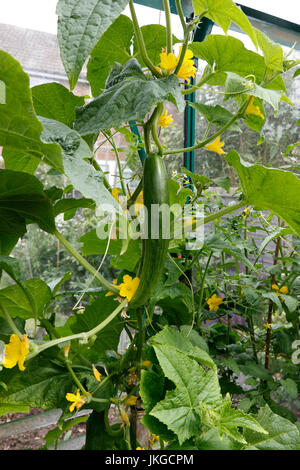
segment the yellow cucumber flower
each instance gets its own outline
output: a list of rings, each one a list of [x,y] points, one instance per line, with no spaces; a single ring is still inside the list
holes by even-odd
[[[193,55],[192,51],[188,50],[187,50],[185,54],[183,62],[177,74],[178,78],[181,78],[185,80],[189,83],[190,82],[189,78],[192,77],[194,78],[196,74],[197,69],[194,65],[194,61],[192,60],[193,56]],[[181,49],[180,47],[180,52],[178,57],[178,61],[181,53],[181,51],[182,47]]]
[[[66,395],[66,399],[71,402],[73,402],[70,406],[69,408],[70,412],[73,412],[75,408],[78,410],[80,408],[85,404],[86,400],[86,398],[82,395],[80,393],[80,389],[78,388],[76,392],[76,395],[72,393],[67,393]]]
[[[127,405],[131,405],[132,406],[136,405],[137,400],[137,396],[131,395],[132,396],[128,397],[124,403]]]
[[[122,297],[126,297],[129,302],[132,299],[138,288],[140,280],[137,276],[133,279],[130,275],[124,275],[123,278],[123,283],[120,284],[120,296]]]
[[[218,136],[214,141],[204,146],[207,150],[215,152],[219,154],[219,155],[224,154],[225,154],[224,150],[221,148],[224,146],[224,142],[221,142],[220,140],[220,136]]]
[[[101,375],[102,375],[93,364],[92,366],[93,374],[96,380],[99,382],[101,381]]]
[[[115,293],[111,291],[110,291],[108,292],[107,292],[105,296],[107,296],[105,297],[109,296],[115,295]],[[114,285],[115,284],[117,283],[117,279],[115,279],[112,281]],[[119,290],[119,286],[116,285],[116,289],[117,287]]]
[[[168,110],[166,109],[160,117],[157,122],[158,126],[164,127],[168,127],[173,121],[172,114],[168,115]]]
[[[130,426],[130,421],[128,416],[126,412],[123,408],[120,408],[120,412],[121,418],[126,424],[126,425]]]
[[[175,70],[175,69],[177,65],[178,61],[174,53],[168,53],[164,51],[160,54],[160,60],[161,60],[160,64],[160,68],[164,69],[166,72],[170,73]]]
[[[285,285],[280,288],[280,292],[283,294],[288,294],[288,287]]]
[[[207,301],[208,306],[209,304],[209,310],[218,310],[219,306],[223,301],[223,298],[219,297],[215,294],[213,294]]]
[[[243,214],[241,214],[244,219],[248,217],[246,216],[248,216],[250,212],[250,208],[245,208],[242,213]]]
[[[116,199],[117,202],[119,202],[119,196],[120,190],[117,188],[113,188],[111,192],[112,196]]]
[[[29,344],[26,333],[24,334],[21,340],[17,334],[12,334],[10,338],[9,344],[6,344],[4,350],[4,355],[3,366],[7,368],[13,368],[17,363],[20,370],[23,371],[25,370],[24,363],[25,359],[29,352]]]
[[[253,105],[254,100],[254,96],[252,96],[248,105],[245,112],[247,114],[252,114],[258,116],[264,120],[265,118],[263,114],[261,112],[259,106]],[[251,95],[247,95],[247,98],[251,97],[249,96]]]
[[[185,80],[189,83],[190,82],[189,78],[192,77],[194,78],[197,70],[192,59],[193,57],[193,52],[188,49],[185,54],[182,64],[177,74],[178,78],[181,78]],[[177,58],[174,53],[168,53],[164,51],[160,54],[160,68],[167,74],[174,73],[180,58],[182,46],[178,55]]]
[[[149,360],[145,360],[141,362],[141,366],[143,367],[147,367],[151,366],[151,362]]]
[[[136,199],[134,206],[135,214],[138,215],[138,212],[142,209],[143,205],[143,191],[141,191]]]

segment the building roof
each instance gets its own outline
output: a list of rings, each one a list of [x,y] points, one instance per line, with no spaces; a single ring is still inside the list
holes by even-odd
[[[42,77],[51,80],[67,82],[67,78],[60,56],[60,52],[56,35],[15,26],[14,25],[0,24],[0,48],[10,54],[20,62],[25,72],[32,77]],[[84,67],[80,77],[80,81],[85,81],[86,73],[86,67]]]

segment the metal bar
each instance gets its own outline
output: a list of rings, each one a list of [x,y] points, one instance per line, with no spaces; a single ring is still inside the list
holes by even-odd
[[[135,121],[129,121],[129,125],[130,123],[132,133],[136,135],[139,142],[142,145],[142,140],[137,126],[136,125]],[[146,153],[143,147],[139,145],[138,150],[138,151],[142,165],[143,165],[146,157]]]
[[[294,31],[300,33],[300,27],[299,23],[295,23],[272,15],[249,7],[241,4],[240,3],[236,3],[237,6],[241,8],[244,13],[248,16],[283,28]],[[134,0],[134,3],[139,4],[159,10],[163,10],[162,0]],[[170,0],[171,12],[175,14],[177,13],[175,2],[175,0]]]
[[[184,147],[192,147],[195,143],[195,109],[190,106],[186,103],[184,119]],[[193,40],[193,42],[202,42],[205,38],[211,31],[214,23],[208,18],[204,17],[201,22],[200,26],[196,28]],[[184,159],[183,164],[189,171],[194,172],[194,151],[184,152]],[[195,102],[196,100],[196,92],[185,96],[186,101]],[[195,84],[195,79],[191,79],[191,85]],[[195,64],[197,67],[197,62],[195,59]]]
[[[62,409],[56,409],[52,410],[48,410],[40,413],[36,415],[31,415],[8,422],[0,424],[0,439],[1,439],[15,435],[33,431],[41,428],[56,424],[58,420],[62,413]],[[76,413],[76,417],[81,416],[89,415],[92,411],[87,409],[85,410],[81,410]],[[74,416],[71,418],[67,418],[67,420],[74,418]]]
[[[300,33],[300,24],[295,23],[272,15],[243,5],[238,3],[236,3],[237,7],[238,5],[246,15],[248,17],[254,18],[280,27]],[[284,9],[284,4],[283,7]]]

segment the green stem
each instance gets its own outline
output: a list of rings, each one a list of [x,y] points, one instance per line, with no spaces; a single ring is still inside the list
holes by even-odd
[[[159,116],[158,114],[160,109],[160,115],[162,110],[161,105],[163,106],[163,104],[159,103],[148,120],[144,125],[144,134],[145,146],[146,154],[149,155],[151,150],[151,147],[150,132],[153,128],[153,124],[158,121]],[[160,147],[160,143],[159,141],[159,145]]]
[[[55,230],[54,234],[72,256],[91,274],[95,277],[104,288],[110,291],[116,293],[120,293],[116,286],[105,279],[94,267],[84,258],[78,252],[64,237],[61,233]]]
[[[254,327],[253,320],[252,312],[250,312],[249,315],[248,319],[248,323],[250,335],[251,342],[253,354],[255,359],[255,362],[258,363],[258,359],[257,355],[255,339]]]
[[[201,16],[194,21],[192,21],[186,26],[185,31],[185,35],[184,40],[181,51],[180,57],[175,70],[173,74],[177,75],[183,63],[184,59],[188,46],[189,38],[190,34],[201,19],[207,11],[207,9]]]
[[[36,351],[34,351],[27,356],[26,360],[33,358],[41,352],[49,348],[65,342],[71,341],[75,339],[81,339],[87,341],[91,337],[97,334],[109,324],[119,313],[121,311],[127,306],[127,299],[125,299],[105,320],[95,327],[89,331],[55,339],[47,342],[39,346]]]
[[[83,394],[85,396],[89,398],[90,398],[90,396],[83,386],[73,370],[68,360],[65,361],[66,366],[72,377],[74,381]]]
[[[158,152],[162,157],[163,153],[163,148],[160,142],[157,132],[157,122],[162,113],[163,109],[163,103],[159,103],[157,106],[157,107],[153,114],[155,113],[155,115],[153,117],[151,131],[153,139],[156,144],[158,148]]]
[[[181,92],[182,94],[186,95],[191,94],[195,92],[207,82],[211,77],[215,75],[216,72],[212,72],[202,77],[199,82],[191,87],[186,89],[182,89]]]
[[[186,28],[184,41],[182,46],[180,55],[179,60],[175,69],[174,74],[177,75],[183,63],[184,59],[188,46],[189,36],[194,26],[193,27],[193,22],[186,27]]]
[[[91,165],[92,164],[96,171],[99,171],[102,175],[103,179],[103,183],[106,188],[107,189],[111,192],[112,189],[105,175],[105,174],[102,169],[98,163],[95,158],[91,158],[90,161]]]
[[[9,325],[12,331],[21,339],[23,338],[23,335],[16,326],[14,322],[6,309],[1,303],[0,306],[0,307],[4,315],[4,317]]]
[[[153,75],[160,79],[161,75],[156,69],[154,65],[148,56],[145,44],[142,33],[139,26],[138,21],[134,7],[133,2],[133,0],[129,0],[129,6],[132,18],[134,30],[136,38],[138,45],[139,52],[143,61],[148,68],[149,68]]]
[[[202,224],[206,224],[225,215],[235,211],[242,207],[246,206],[246,201],[241,201],[241,202],[231,205],[215,213],[205,217],[202,223]],[[175,232],[171,232],[170,236],[171,240],[172,238],[177,239],[177,238],[179,234],[181,237],[181,233]],[[198,221],[192,221],[191,226],[191,230],[196,226],[197,222]]]
[[[109,407],[104,410],[104,419],[105,429],[108,435],[112,437],[116,437],[121,435],[123,433],[123,429],[121,428],[122,429],[113,430],[110,425],[108,417]]]
[[[176,6],[177,12],[179,16],[184,33],[186,32],[187,25],[186,24],[185,18],[183,12],[181,4],[181,0],[176,0]]]
[[[117,372],[113,372],[108,375],[102,380],[100,382],[92,392],[93,394],[95,393],[101,388],[110,380],[113,375],[117,374]]]
[[[171,17],[170,5],[169,0],[163,0],[165,13],[166,23],[166,38],[167,52],[168,54],[173,52],[172,36]]]
[[[188,152],[204,147],[209,143],[213,141],[220,135],[224,132],[238,119],[242,117],[249,103],[251,98],[248,98],[242,105],[238,110],[236,114],[222,127],[214,134],[209,137],[205,140],[200,142],[191,147],[181,149],[173,150],[167,150],[162,153],[166,154],[172,154]]]
[[[204,224],[208,223],[214,220],[232,212],[233,212],[246,205],[246,202],[244,201],[240,201],[240,202],[229,206],[222,209],[216,213],[215,213],[204,218]]]
[[[116,158],[117,162],[118,169],[120,181],[122,189],[123,194],[126,195],[126,190],[123,177],[123,173],[119,156],[119,153],[117,148],[113,137],[108,137],[108,140],[112,146],[115,153]],[[103,133],[106,137],[107,137],[105,133]]]
[[[210,262],[212,257],[213,251],[211,251],[208,258],[203,274],[201,281],[201,287],[199,303],[198,311],[197,322],[198,330],[202,329],[201,328],[200,321],[200,314],[202,306],[203,297],[205,281],[206,276]]]
[[[128,207],[131,207],[132,204],[134,204],[138,196],[142,190],[143,188],[143,183],[142,179],[141,179],[134,191],[130,198],[128,200]]]

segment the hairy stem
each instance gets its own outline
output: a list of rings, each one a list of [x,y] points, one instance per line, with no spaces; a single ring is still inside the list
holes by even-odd
[[[133,0],[129,0],[129,6],[132,18],[134,29],[135,34],[138,45],[139,52],[141,56],[143,61],[152,73],[152,74],[158,78],[161,77],[160,73],[157,71],[154,65],[150,59],[148,55],[143,37],[142,33],[139,26],[138,21],[134,7],[133,2]]]
[[[92,274],[97,281],[106,289],[115,293],[119,292],[115,285],[106,280],[86,259],[81,256],[78,252],[64,237],[61,233],[55,230],[54,234],[57,238],[67,250],[86,270]]]
[[[215,133],[209,137],[205,140],[200,142],[191,147],[174,150],[167,150],[162,153],[166,154],[172,154],[188,152],[193,151],[197,149],[202,148],[209,143],[213,141],[220,135],[224,132],[238,119],[242,117],[250,101],[251,97],[245,101],[238,110],[236,114],[222,127]]]
[[[0,308],[2,311],[4,315],[5,320],[6,320],[10,327],[13,332],[14,333],[21,339],[24,337],[15,324],[13,320],[6,309],[2,304],[0,304]]]
[[[34,351],[27,356],[25,360],[27,361],[37,355],[44,350],[62,343],[65,342],[71,341],[75,339],[81,339],[87,341],[91,337],[97,334],[109,324],[127,305],[127,299],[125,299],[105,320],[95,327],[89,331],[55,339],[50,341],[48,341],[43,344],[39,345],[36,351]]]
[[[181,0],[176,0],[176,6],[177,12],[179,16],[180,20],[184,33],[186,32],[186,27],[187,27],[181,4]]]
[[[166,23],[166,36],[167,54],[172,53],[173,46],[172,41],[172,33],[171,20],[171,16],[170,5],[169,0],[163,0],[165,13]]]
[[[126,195],[126,190],[123,177],[123,172],[119,156],[119,153],[117,148],[113,137],[109,137],[108,135],[108,140],[112,146],[115,153],[116,158],[117,162],[118,169],[120,182],[121,184],[123,194]],[[104,135],[106,136],[105,132]]]

